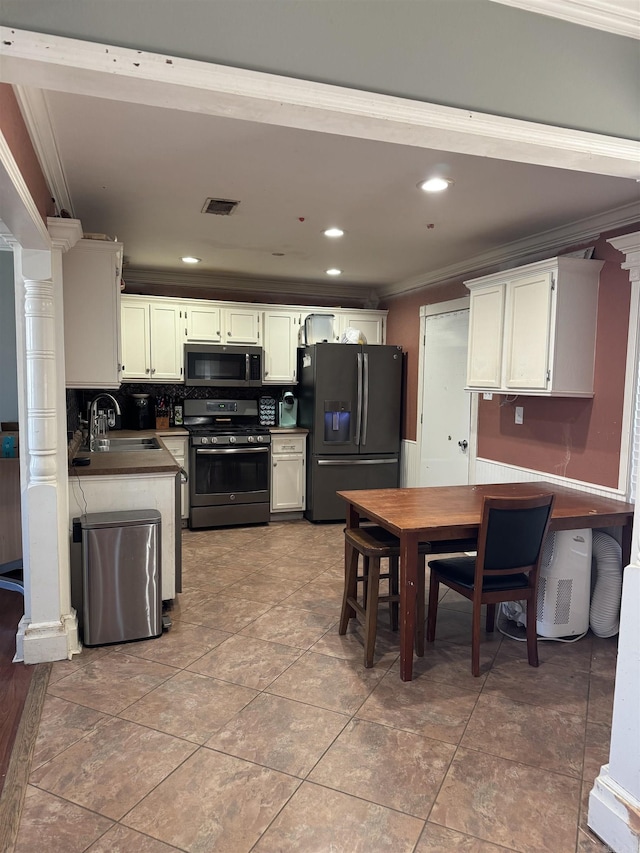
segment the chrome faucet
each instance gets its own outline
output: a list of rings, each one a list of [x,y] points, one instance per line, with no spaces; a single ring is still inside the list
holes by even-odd
[[[102,392],[95,397],[91,402],[89,407],[88,428],[88,444],[90,448],[98,435],[106,435],[108,431],[108,417],[98,415],[97,403],[104,398],[110,399],[117,415],[121,414],[120,406],[114,396],[106,392]]]

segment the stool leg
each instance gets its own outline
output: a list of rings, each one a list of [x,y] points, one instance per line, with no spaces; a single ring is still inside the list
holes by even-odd
[[[345,550],[345,582],[340,622],[339,625],[339,634],[343,636],[346,632],[349,620],[355,616],[355,611],[348,602],[348,598],[355,599],[357,595],[357,584],[358,552],[346,543]]]
[[[363,589],[362,596],[363,606],[366,606],[367,597],[368,595],[369,573],[369,557],[363,555],[363,572],[362,577]]]
[[[391,557],[389,560],[389,578],[390,612],[391,626],[393,631],[397,631],[399,627],[399,561],[397,557]]]
[[[425,555],[419,555],[417,584],[416,591],[416,631],[415,640],[416,654],[420,657],[424,656],[425,642]]]
[[[435,639],[439,584],[435,571],[431,569],[430,574],[429,601],[428,606],[427,629],[427,641],[432,643]]]
[[[373,665],[373,659],[377,629],[377,619],[379,588],[380,562],[380,558],[373,558],[370,560],[368,590],[365,611],[364,638],[364,666],[370,669]]]

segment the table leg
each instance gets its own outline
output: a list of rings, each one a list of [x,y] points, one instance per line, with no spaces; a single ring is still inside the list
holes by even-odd
[[[417,580],[418,564],[418,538],[416,534],[402,533],[400,537],[400,674],[403,681],[412,681],[413,652],[415,629]]]

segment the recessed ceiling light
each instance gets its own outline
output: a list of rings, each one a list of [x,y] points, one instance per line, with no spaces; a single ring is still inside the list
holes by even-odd
[[[187,264],[196,264],[201,262],[201,259],[199,258],[194,257],[190,256],[186,256],[181,258],[181,261]]]
[[[449,188],[454,183],[451,180],[439,177],[434,177],[418,184],[419,188],[426,192],[440,192]]]
[[[340,237],[344,235],[344,231],[337,227],[332,227],[327,229],[323,232],[325,236],[330,237]]]
[[[342,270],[335,268],[331,268],[326,270],[326,274],[334,276],[337,276],[342,274]]]

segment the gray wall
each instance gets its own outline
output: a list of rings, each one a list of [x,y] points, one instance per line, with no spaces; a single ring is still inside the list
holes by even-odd
[[[9,251],[0,251],[0,421],[18,421],[18,416],[16,342],[13,252]]]
[[[27,0],[1,0],[0,23],[18,28],[130,47],[418,99],[456,107],[629,138],[640,136],[640,51],[635,40],[484,0]]]

